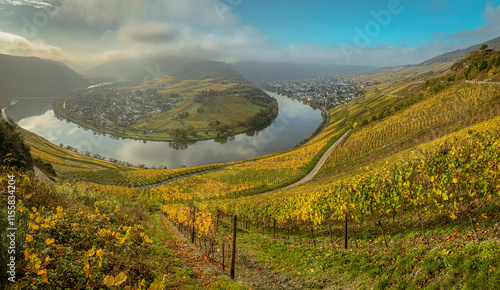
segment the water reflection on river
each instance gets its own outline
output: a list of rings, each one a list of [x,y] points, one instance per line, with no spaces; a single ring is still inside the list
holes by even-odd
[[[76,148],[81,152],[89,151],[106,157],[110,157],[135,164],[144,164],[148,166],[166,166],[170,168],[176,168],[184,165],[191,166],[234,161],[246,159],[292,148],[303,139],[308,137],[321,123],[322,118],[319,110],[314,110],[298,101],[289,99],[277,94],[266,92],[278,100],[279,106],[279,114],[275,122],[267,128],[250,136],[242,134],[223,140],[215,140],[199,141],[194,144],[187,144],[168,142],[149,142],[125,139],[117,140],[108,136],[99,135],[79,127],[75,124],[59,120],[55,117],[51,107],[52,99],[34,100],[21,100],[12,107],[7,108],[7,114],[22,127],[43,137],[55,144],[69,145]]]

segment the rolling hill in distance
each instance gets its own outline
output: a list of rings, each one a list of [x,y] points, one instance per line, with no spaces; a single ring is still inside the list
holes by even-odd
[[[232,64],[238,72],[253,82],[259,83],[263,81],[267,81],[291,79],[303,79],[313,77],[320,75],[340,75],[360,73],[372,71],[377,69],[377,67],[356,65],[327,65],[307,63],[275,62],[249,61],[239,61]]]
[[[64,64],[59,62],[33,57],[24,57],[5,55],[0,55],[0,107],[6,106],[13,100],[17,98],[30,97],[51,97],[62,96],[76,89],[82,88],[89,84],[89,79],[75,72]]]
[[[95,77],[100,77],[109,78],[118,81],[126,81],[139,82],[162,76],[167,74],[171,74],[175,72],[188,62],[199,61],[208,61],[208,59],[197,58],[175,57],[155,56],[157,57],[148,57],[132,59],[122,59],[109,61],[82,72],[84,74]]]
[[[477,44],[464,49],[462,49],[446,53],[432,58],[423,62],[423,65],[436,63],[439,62],[453,62],[459,59],[464,57],[473,51],[478,50],[482,44],[486,44],[491,49],[500,50],[500,37],[498,37],[485,42],[481,44]]]

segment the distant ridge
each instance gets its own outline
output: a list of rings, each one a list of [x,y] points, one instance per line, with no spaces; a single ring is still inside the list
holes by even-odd
[[[13,100],[17,98],[30,97],[56,97],[61,96],[79,88],[85,87],[89,81],[62,63],[50,60],[43,59],[36,57],[25,57],[0,54],[0,106],[5,107]]]
[[[296,79],[314,77],[327,74],[329,75],[334,74],[347,74],[362,73],[372,71],[378,69],[378,67],[371,66],[351,65],[328,65],[305,63],[307,64],[286,62],[273,62],[251,61],[240,61],[232,64],[237,71],[246,78],[257,83],[264,81],[291,79]]]
[[[459,59],[464,57],[471,52],[479,49],[482,44],[486,44],[490,48],[496,50],[500,50],[500,37],[497,37],[486,42],[479,44],[474,45],[464,49],[461,49],[446,53],[432,58],[421,63],[424,65],[436,63],[441,62],[446,62],[455,61]]]
[[[120,81],[124,81],[141,82],[147,79],[151,79],[174,73],[186,63],[194,61],[201,61],[206,60],[201,58],[171,57],[159,56],[161,57],[149,57],[133,59],[124,59],[109,61],[85,71],[82,73],[95,77],[100,77],[111,78]]]
[[[220,79],[220,81],[224,81],[224,79],[230,79],[234,81],[238,79],[241,81],[245,81],[243,77],[234,70],[231,65],[228,65],[227,63],[215,61],[192,61],[194,62],[189,62],[180,67],[176,72],[171,75],[176,76],[182,79],[202,79],[211,78]]]

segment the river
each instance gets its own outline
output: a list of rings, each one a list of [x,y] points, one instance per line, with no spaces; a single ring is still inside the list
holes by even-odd
[[[293,148],[297,143],[306,138],[320,125],[322,118],[320,110],[314,110],[298,101],[270,92],[266,92],[277,100],[279,105],[279,115],[273,124],[251,136],[247,134],[240,134],[223,141],[206,140],[187,145],[173,142],[165,142],[141,141],[126,139],[118,139],[97,134],[90,130],[86,130],[73,123],[57,119],[52,110],[52,99],[50,98],[20,100],[6,109],[7,114],[23,128],[40,135],[54,144],[70,145],[82,152],[96,153],[107,158],[114,158],[121,161],[129,162],[135,165],[143,164],[149,167],[157,167],[178,168],[182,166],[191,166],[238,161]]]

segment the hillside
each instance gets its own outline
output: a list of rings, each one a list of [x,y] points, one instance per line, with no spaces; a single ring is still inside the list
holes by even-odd
[[[125,138],[162,141],[190,141],[219,138],[224,138],[251,130],[261,129],[271,124],[278,114],[277,102],[257,87],[236,73],[226,63],[207,61],[203,62],[189,62],[183,65],[173,74],[142,82],[136,85],[122,86],[118,83],[94,87],[76,92],[55,102],[54,108],[57,115],[99,132]]]
[[[187,168],[177,172],[170,170],[138,170],[95,161],[92,168],[83,168],[90,160],[34,137],[29,138],[36,155],[48,162],[54,162],[60,170],[78,163],[80,173],[52,188],[28,177],[18,181],[23,201],[19,223],[27,226],[19,238],[26,243],[26,250],[19,248],[19,286],[47,289],[70,287],[97,287],[168,289],[176,288],[247,289],[496,289],[500,278],[500,196],[498,190],[500,186],[500,86],[494,80],[499,73],[496,61],[499,52],[484,47],[438,73],[429,73],[430,65],[396,68],[360,77],[373,79],[379,84],[366,89],[366,94],[329,110],[329,122],[317,136],[301,147],[236,163],[204,168],[194,174]],[[289,187],[309,173],[329,148],[334,149],[312,181]],[[130,181],[129,187],[113,186],[119,182],[98,172],[106,168]],[[236,253],[234,282],[229,279],[232,253]],[[6,168],[0,177],[6,183],[13,169]],[[142,191],[138,190],[138,184],[159,182]],[[331,147],[345,134],[343,141],[336,147]],[[86,183],[75,183],[80,175]],[[105,178],[109,185],[98,185]],[[28,176],[15,170],[15,175]]]
[[[189,62],[198,61],[203,61],[203,59],[179,57],[165,57],[159,56],[157,57],[149,57],[134,59],[122,59],[109,61],[84,71],[85,74],[96,77],[104,77],[118,81],[125,81],[140,82],[165,75],[174,73],[184,65]]]
[[[426,65],[436,63],[448,62],[452,61],[453,62],[457,61],[460,59],[465,57],[473,51],[478,50],[482,44],[477,44],[467,48],[454,51],[440,55],[425,61],[421,64]],[[492,49],[496,50],[500,50],[500,37],[492,39],[483,43]]]
[[[72,91],[86,86],[89,82],[88,80],[73,71],[64,64],[50,60],[46,60],[34,57],[24,57],[5,55],[0,55],[0,86],[2,89],[0,92],[0,107],[7,106],[12,100],[20,98],[53,97],[60,97]]]

